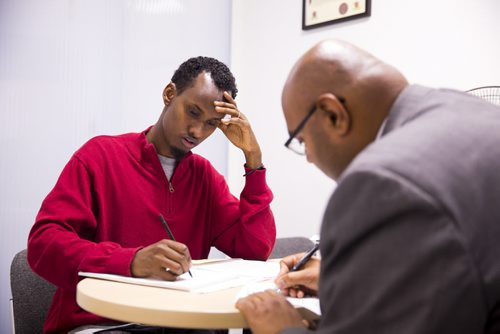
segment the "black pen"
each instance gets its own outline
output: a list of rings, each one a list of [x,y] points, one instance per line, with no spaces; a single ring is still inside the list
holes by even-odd
[[[175,239],[166,221],[162,215],[161,213],[159,216],[160,220],[167,232],[171,240],[175,241]],[[189,275],[192,277],[193,277],[189,269],[188,271]]]
[[[319,243],[315,243],[314,247],[307,252],[292,268],[290,271],[291,272],[297,271],[298,270],[304,265],[308,262],[313,255],[319,248]]]

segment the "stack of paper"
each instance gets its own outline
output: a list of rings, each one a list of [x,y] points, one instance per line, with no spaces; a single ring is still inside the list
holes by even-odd
[[[137,278],[118,275],[86,272],[80,272],[79,275],[82,276],[102,279],[127,283],[188,291],[202,293],[210,292],[243,285],[253,282],[272,279],[279,273],[279,262],[274,262],[254,261],[238,259],[231,259],[204,263],[195,265],[190,269],[192,277],[187,273],[180,276],[174,281],[157,280],[148,278]]]

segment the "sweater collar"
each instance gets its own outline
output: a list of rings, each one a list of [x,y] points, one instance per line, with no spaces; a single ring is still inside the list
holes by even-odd
[[[148,142],[146,135],[152,127],[152,125],[145,130],[137,134],[135,140],[129,145],[129,149],[136,160],[142,165],[148,168],[155,170],[159,169],[163,171],[162,167],[158,157],[158,153],[155,147],[152,143]],[[192,159],[193,153],[190,151],[180,160],[177,166],[174,174],[178,174],[182,172],[185,168],[186,162]]]

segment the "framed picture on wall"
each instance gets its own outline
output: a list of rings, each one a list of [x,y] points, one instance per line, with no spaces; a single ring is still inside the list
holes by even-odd
[[[358,18],[370,16],[371,6],[371,0],[303,0],[302,30],[306,30],[341,22]]]

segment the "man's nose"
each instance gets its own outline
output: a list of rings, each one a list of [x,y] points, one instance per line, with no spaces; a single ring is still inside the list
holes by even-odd
[[[198,139],[202,137],[204,126],[203,122],[199,121],[194,121],[196,122],[191,123],[188,130],[190,136],[196,139]]]

